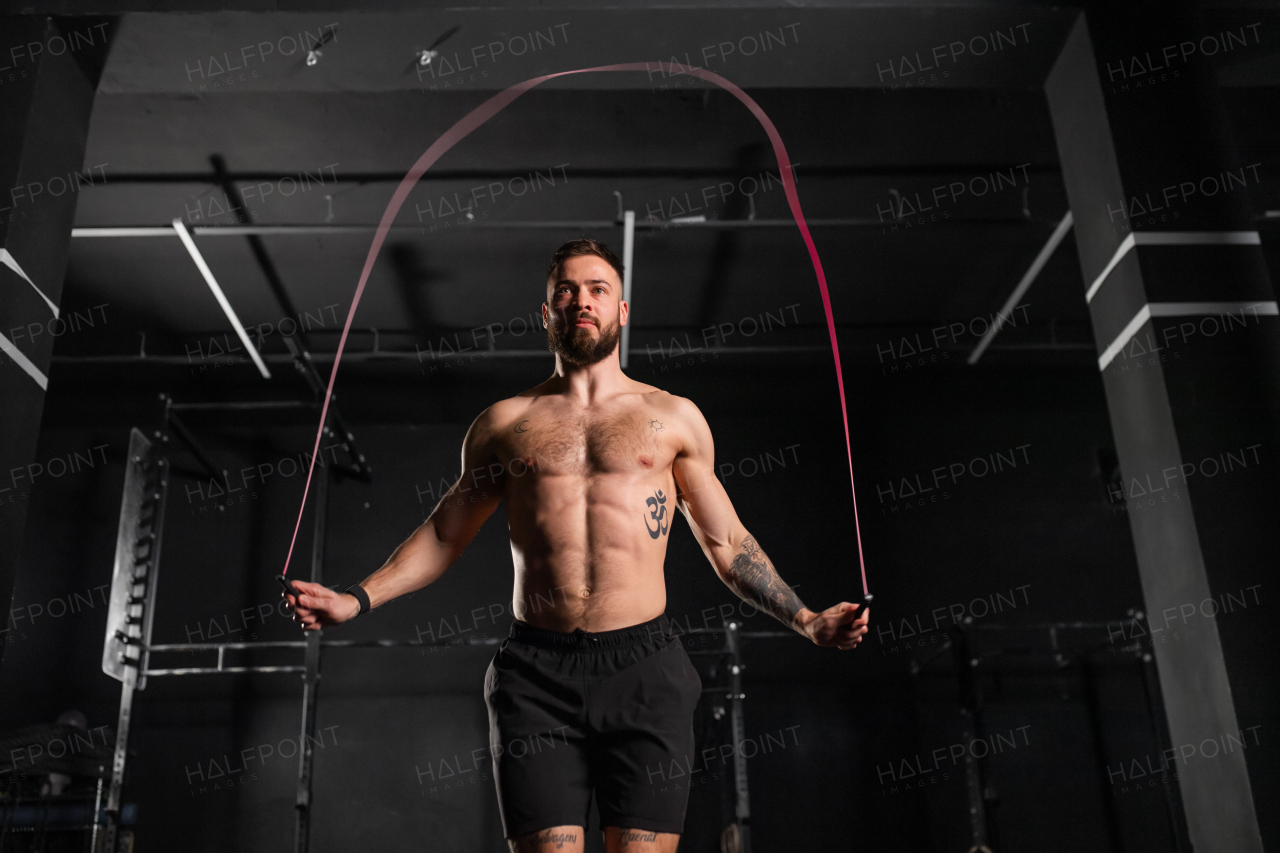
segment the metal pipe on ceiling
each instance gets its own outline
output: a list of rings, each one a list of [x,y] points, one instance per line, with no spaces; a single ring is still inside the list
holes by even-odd
[[[929,176],[984,173],[1008,168],[1008,164],[952,163],[913,165],[903,163],[874,166],[827,166],[792,164],[797,167],[804,166],[805,178],[909,176],[913,175]],[[574,177],[581,179],[631,179],[650,180],[658,178],[683,179],[741,177],[741,169],[734,167],[660,167],[656,168],[574,168]],[[224,176],[209,172],[174,172],[170,173],[112,173],[109,184],[173,184],[192,183],[220,185]],[[464,180],[488,181],[507,178],[521,170],[460,170],[427,172],[418,180],[436,182]],[[399,183],[404,177],[403,172],[370,172],[332,173],[324,178],[326,183]],[[296,179],[307,172],[241,171],[225,173],[225,179],[234,182],[278,181],[288,178]],[[1061,175],[1057,165],[1028,165],[1025,172],[1046,175]]]
[[[350,225],[258,225],[190,226],[190,231],[197,236],[285,236],[363,234],[375,230],[379,226],[372,224]],[[475,220],[455,228],[510,230],[578,230],[616,228],[623,224],[612,220],[525,220],[487,221]],[[635,221],[636,230],[659,231],[670,229],[699,228],[717,229],[796,228],[795,222],[790,219],[652,221]],[[72,228],[72,238],[111,238],[172,236],[172,228],[152,226],[91,226]],[[897,224],[895,220],[868,218],[810,219],[806,223],[811,227],[882,227]],[[940,224],[1026,224],[1033,221],[1020,216],[952,218]],[[429,234],[422,225],[390,225],[392,232],[404,234]],[[448,233],[455,233],[452,225]]]
[[[424,365],[447,362],[452,358],[476,356],[506,360],[525,359],[550,359],[550,352],[545,349],[514,349],[459,352],[452,356],[423,357],[417,352],[386,350],[375,352],[345,352],[343,362],[402,361],[414,360]],[[192,363],[189,356],[179,355],[102,355],[52,356],[52,364],[106,365],[188,365]],[[720,355],[797,355],[830,354],[829,344],[817,345],[739,346],[699,350],[698,354],[705,352]],[[1096,352],[1094,343],[1066,341],[996,345],[999,350],[1061,352],[1071,351]],[[269,363],[287,364],[293,359],[285,354],[266,354],[262,357]],[[311,357],[318,362],[324,362],[332,359],[334,353],[314,352]],[[629,354],[637,356],[652,355],[652,349],[629,348]],[[228,404],[210,404],[209,409],[221,409]],[[679,356],[666,356],[663,361],[679,360]],[[945,348],[959,352],[965,348],[957,346]],[[260,404],[254,404],[252,408],[265,408]]]
[[[477,356],[487,359],[551,359],[550,350],[543,349],[469,350],[436,357],[422,357],[420,352],[389,350],[374,352],[344,352],[343,362],[415,360],[423,364],[443,363],[455,358]],[[189,365],[193,363],[187,355],[131,355],[118,355],[52,356],[53,363],[96,364],[156,364]],[[781,345],[777,346],[745,345],[731,347],[699,349],[696,353],[737,354],[773,354],[830,353],[829,345]],[[292,362],[294,358],[288,354],[276,353],[261,356],[268,362],[284,364]],[[319,362],[331,360],[335,353],[313,352],[312,359]],[[652,355],[653,351],[652,346],[647,350],[633,347],[627,351],[636,356]],[[668,361],[680,357],[667,355],[664,359]],[[213,409],[226,404],[213,404]]]
[[[996,318],[969,356],[967,362],[970,366],[976,364],[1010,316],[1018,301],[1026,292],[1047,263],[1073,225],[1072,212],[1068,210],[1004,304]]]
[[[626,210],[623,215],[624,240],[623,245],[623,300],[630,305],[632,298],[633,265],[635,228],[636,224],[634,210]],[[622,328],[621,339],[621,368],[627,368],[629,361],[631,324],[629,323]]]
[[[173,219],[171,227],[173,232],[178,236],[225,314],[233,326],[238,336],[264,379],[272,378],[270,372],[259,353],[250,340],[246,330],[240,321],[181,219]]]

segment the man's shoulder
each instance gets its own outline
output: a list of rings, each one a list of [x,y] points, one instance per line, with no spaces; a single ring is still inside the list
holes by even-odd
[[[653,405],[675,416],[686,418],[702,419],[701,411],[690,399],[653,387],[649,399]]]
[[[646,392],[644,397],[647,410],[657,413],[659,417],[686,434],[696,434],[707,428],[707,423],[700,409],[690,399],[653,387],[651,392]]]
[[[499,429],[505,425],[516,422],[525,413],[532,402],[533,397],[523,394],[497,401],[480,413],[475,422],[476,426],[490,430]]]

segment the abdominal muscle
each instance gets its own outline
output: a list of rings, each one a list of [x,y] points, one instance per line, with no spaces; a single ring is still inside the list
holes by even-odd
[[[578,475],[535,473],[508,484],[505,492],[515,573],[514,617],[532,625],[555,631],[607,631],[643,623],[663,614],[666,603],[664,558],[676,504],[673,477],[670,470]],[[655,519],[646,500],[660,490],[666,498],[662,522]]]

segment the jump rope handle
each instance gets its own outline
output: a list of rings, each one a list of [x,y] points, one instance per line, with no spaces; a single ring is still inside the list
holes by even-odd
[[[296,597],[302,594],[284,574],[277,574],[276,578],[287,593]]]

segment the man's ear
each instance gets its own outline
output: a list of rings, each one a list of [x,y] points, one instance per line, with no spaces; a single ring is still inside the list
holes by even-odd
[[[619,322],[620,326],[626,326],[629,318],[629,304],[625,301],[620,301],[620,318]]]
[[[544,329],[548,327],[549,306],[545,301],[541,306],[541,315]]]

